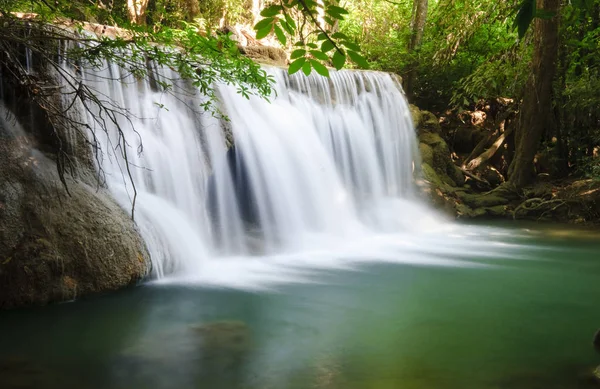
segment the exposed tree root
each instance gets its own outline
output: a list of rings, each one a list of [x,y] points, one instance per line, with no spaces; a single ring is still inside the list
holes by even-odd
[[[478,156],[470,161],[466,165],[466,169],[472,171],[488,161],[500,148],[506,139],[512,132],[512,127],[503,132],[489,148]]]
[[[517,207],[515,209],[513,212],[513,219],[516,219],[518,212],[522,210],[528,213],[532,211],[537,211],[544,210],[540,216],[539,216],[538,220],[542,218],[549,213],[554,211],[563,206],[567,205],[567,201],[560,199],[545,200],[542,198],[537,197],[535,198],[527,199]],[[544,209],[547,207],[549,209]]]

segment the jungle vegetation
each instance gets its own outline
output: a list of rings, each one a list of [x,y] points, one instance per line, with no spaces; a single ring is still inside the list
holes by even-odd
[[[534,158],[541,150],[547,155],[552,176],[558,178],[571,175],[600,178],[600,5],[600,0],[481,0],[476,2],[463,0],[209,0],[0,0],[0,44],[3,50],[0,62],[37,99],[44,98],[37,83],[27,78],[15,62],[11,44],[27,45],[53,59],[29,30],[34,23],[44,23],[59,17],[74,21],[85,21],[126,28],[130,36],[93,39],[69,54],[92,62],[99,57],[110,57],[144,76],[145,68],[136,66],[140,58],[149,56],[178,69],[211,98],[205,108],[210,109],[215,98],[212,86],[215,80],[236,84],[242,94],[268,95],[271,81],[258,65],[238,54],[236,43],[227,26],[245,25],[254,39],[282,47],[289,53],[289,72],[318,73],[327,77],[330,67],[368,68],[400,74],[409,101],[440,116],[457,115],[500,100],[507,103],[510,111],[516,113],[513,137],[504,136],[514,151],[507,170],[507,182],[518,188],[529,185],[535,177]],[[35,13],[38,17],[25,23],[14,12]],[[114,56],[115,49],[128,49],[128,57]],[[198,67],[210,64],[210,72],[197,72]],[[156,47],[177,47],[181,50],[163,50]],[[55,39],[66,39],[61,32]]]

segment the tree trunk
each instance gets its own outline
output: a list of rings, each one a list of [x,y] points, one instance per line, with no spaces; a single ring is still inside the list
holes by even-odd
[[[529,184],[533,178],[533,161],[543,133],[553,115],[552,100],[552,86],[555,73],[558,48],[558,38],[559,20],[558,15],[560,0],[537,0],[537,8],[556,13],[551,19],[544,19],[536,18],[534,28],[534,51],[530,75],[526,85],[518,127],[515,137],[515,155],[509,170],[509,182],[519,188]]]
[[[146,11],[148,4],[148,0],[127,0],[127,12],[129,20],[132,24],[145,25],[146,23]]]
[[[414,53],[420,46],[423,38],[426,19],[427,18],[428,0],[414,0],[412,13],[411,34],[408,46],[408,50],[409,54],[414,55]],[[416,79],[416,68],[417,64],[414,59],[410,65],[408,73],[405,77],[404,87],[406,94],[410,97],[413,93],[414,84]]]

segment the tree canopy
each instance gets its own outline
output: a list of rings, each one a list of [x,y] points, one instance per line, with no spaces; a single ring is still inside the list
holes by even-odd
[[[545,108],[532,114],[547,116],[538,136],[531,132],[533,153],[541,147],[551,151],[556,173],[598,176],[600,172],[598,155],[600,146],[600,108],[598,59],[600,55],[600,0],[576,0],[547,3],[554,0],[484,0],[476,2],[461,0],[274,0],[209,0],[0,0],[0,12],[3,22],[0,32],[3,49],[7,52],[11,43],[30,44],[34,50],[44,51],[42,46],[23,36],[26,25],[13,12],[37,13],[36,24],[61,18],[82,22],[86,21],[125,28],[128,36],[102,37],[86,41],[70,54],[93,63],[95,58],[108,57],[144,77],[145,69],[137,65],[140,58],[149,57],[178,70],[210,98],[205,109],[214,109],[214,81],[236,84],[241,94],[269,95],[271,81],[260,66],[239,54],[237,38],[226,27],[241,25],[254,43],[278,46],[288,52],[288,71],[328,75],[331,68],[339,69],[343,67],[368,68],[396,73],[402,76],[409,99],[419,106],[441,114],[475,108],[481,101],[501,98],[513,101],[517,112],[527,116],[527,93],[542,70],[551,76],[545,89],[548,99],[536,99]],[[517,142],[531,124],[522,124],[516,136]],[[6,54],[0,60],[9,68],[16,66]],[[128,56],[114,56],[115,50],[126,50]],[[161,50],[156,47],[176,47],[176,50]],[[545,39],[555,31],[556,39]]]

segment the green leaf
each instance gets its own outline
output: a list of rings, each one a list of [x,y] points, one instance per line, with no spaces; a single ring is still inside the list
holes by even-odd
[[[262,30],[267,26],[268,26],[272,25],[275,19],[273,17],[269,17],[261,20],[254,26],[254,30],[257,31]]]
[[[368,61],[367,63],[366,59],[356,52],[352,51],[348,51],[348,55],[352,60],[354,62],[358,65],[363,68],[368,68],[369,66]]]
[[[330,51],[334,49],[335,47],[333,43],[331,41],[327,40],[323,42],[321,46],[321,50],[325,53]]]
[[[311,63],[307,61],[307,62],[304,63],[302,67],[302,70],[305,75],[308,76],[311,74],[312,68]]]
[[[335,39],[339,39],[350,40],[346,35],[340,32],[335,32],[331,37]]]
[[[341,14],[345,15],[348,15],[349,13],[346,9],[338,6],[333,5],[329,5],[328,8],[328,10],[335,11],[333,12]]]
[[[314,49],[316,49],[319,47],[314,43],[309,43],[307,44],[306,45],[306,46]]]
[[[327,9],[327,14],[329,15],[333,18],[339,20],[344,20],[344,17],[341,15],[332,11],[328,10]],[[334,24],[330,22],[332,21],[328,21],[328,24]]]
[[[360,51],[360,47],[356,44],[352,42],[348,41],[343,41],[345,42],[342,42],[345,47],[351,50],[356,51]]]
[[[276,33],[277,38],[282,45],[286,47],[287,41],[286,37],[284,33],[278,25],[274,25],[275,35]]]
[[[285,19],[288,25],[294,30],[296,29],[296,24],[292,17],[288,14],[285,14]]]
[[[333,26],[336,22],[336,20],[331,18],[332,17],[326,16],[324,16],[324,19],[327,24]],[[344,19],[339,19],[342,20]]]
[[[279,14],[283,7],[279,5],[271,5],[260,12],[260,15],[264,17],[271,17],[276,15]]]
[[[294,35],[294,31],[284,19],[280,19],[279,21],[281,25],[286,31],[287,32],[292,35],[293,33]]]
[[[322,64],[318,61],[313,59],[310,59],[310,63],[316,72],[322,76],[327,77],[329,77],[329,70]]]
[[[518,34],[520,39],[522,39],[527,31],[536,13],[536,0],[523,0],[514,21],[513,28],[518,28]]]
[[[310,54],[317,59],[323,61],[328,61],[329,59],[329,58],[326,54],[321,51],[317,50],[310,50]]]
[[[295,43],[294,46],[299,47],[304,47],[305,45],[306,44],[302,41],[299,41]]]
[[[306,54],[306,50],[302,49],[296,49],[298,50],[294,50],[291,54],[290,59],[294,59],[302,57]]]
[[[301,57],[296,60],[292,62],[289,66],[288,70],[288,74],[293,74],[299,71],[303,66],[306,62],[306,58],[305,57]]]
[[[317,36],[317,40],[319,41],[323,40],[327,40],[328,39],[327,34],[326,34],[322,32],[320,32]]]
[[[340,70],[344,65],[346,60],[346,56],[341,52],[340,51],[336,51],[333,56],[332,58],[332,62],[336,70]]]
[[[314,0],[304,0],[304,4],[305,4],[307,8],[311,9],[317,6],[317,2]]]
[[[269,25],[256,32],[256,39],[259,40],[266,37],[267,36],[271,33],[273,25]]]

